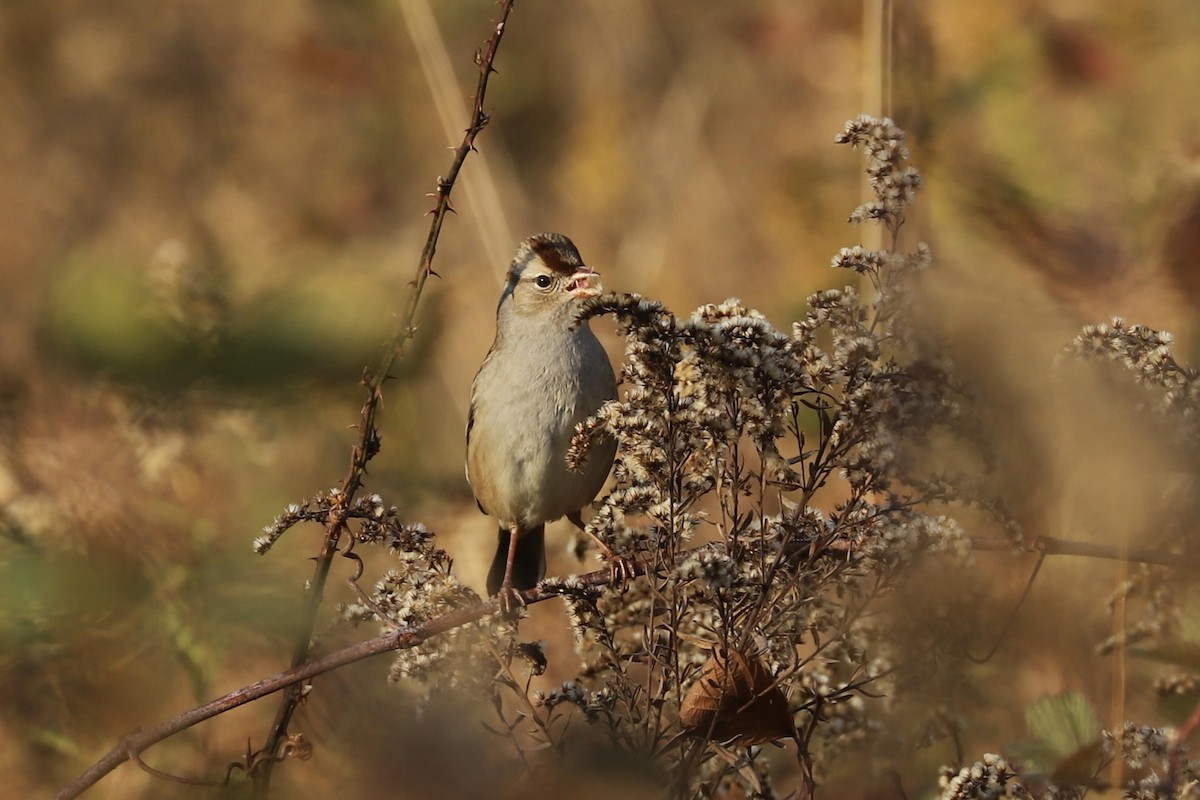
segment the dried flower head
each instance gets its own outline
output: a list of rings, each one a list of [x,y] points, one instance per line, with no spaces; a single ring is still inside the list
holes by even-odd
[[[683,317],[637,295],[608,294],[583,303],[580,318],[612,314],[626,342],[621,394],[578,429],[569,459],[579,461],[593,439],[604,434],[618,441],[613,490],[600,499],[588,528],[616,554],[648,565],[647,574],[625,588],[575,591],[560,583],[586,669],[577,682],[613,693],[615,714],[604,719],[620,742],[658,741],[698,727],[679,717],[687,696],[725,713],[722,731],[740,731],[741,705],[761,706],[752,690],[745,701],[714,696],[712,651],[735,653],[760,671],[743,684],[781,692],[803,740],[814,744],[804,756],[819,773],[822,758],[871,728],[862,690],[880,680],[890,666],[875,653],[861,612],[915,552],[931,548],[962,552],[962,531],[953,519],[924,510],[923,502],[948,495],[942,477],[921,474],[906,453],[910,444],[957,417],[961,393],[945,365],[919,357],[902,322],[907,278],[931,262],[923,244],[913,253],[844,248],[832,262],[835,268],[852,270],[872,282],[874,298],[868,303],[852,285],[813,294],[805,317],[784,331],[736,298],[703,306]],[[890,121],[863,118],[849,124],[840,141],[865,149],[876,200],[854,214],[860,221],[875,219],[896,234],[921,182],[916,171],[904,166],[903,134]],[[693,771],[690,780],[731,774],[710,762],[714,749],[697,764],[683,759],[675,766]],[[820,491],[841,498],[825,509],[814,501]]]

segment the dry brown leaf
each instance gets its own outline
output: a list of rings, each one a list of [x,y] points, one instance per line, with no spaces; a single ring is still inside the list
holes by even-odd
[[[795,728],[786,698],[771,675],[757,657],[749,657],[737,651],[717,647],[712,653],[681,704],[680,721],[687,735],[708,738],[726,745],[747,746],[795,736]]]

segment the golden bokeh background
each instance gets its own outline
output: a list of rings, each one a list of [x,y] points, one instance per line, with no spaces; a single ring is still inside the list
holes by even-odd
[[[282,668],[319,529],[296,528],[265,558],[253,556],[249,543],[283,508],[339,481],[346,468],[362,393],[357,381],[391,333],[428,228],[429,193],[450,164],[476,78],[471,58],[497,9],[489,0],[285,0],[273,3],[11,0],[0,7],[0,795],[35,796],[62,785],[117,742],[120,736]],[[975,388],[998,459],[989,478],[1029,532],[1109,543],[1144,542],[1195,504],[1164,502],[1163,487],[1192,484],[1195,466],[1164,445],[1164,429],[1138,415],[1132,383],[1063,366],[1058,357],[1081,325],[1118,315],[1176,333],[1181,360],[1193,362],[1200,268],[1200,7],[1185,1],[894,2],[890,53],[869,37],[876,3],[690,0],[522,0],[508,25],[487,104],[492,117],[463,173],[422,306],[420,331],[385,399],[382,449],[367,486],[437,532],[467,582],[480,587],[495,535],[462,480],[462,438],[470,381],[489,344],[501,278],[517,241],[542,229],[568,233],[611,288],[657,298],[678,313],[736,295],[786,330],[813,291],[849,281],[827,267],[835,252],[870,235],[845,223],[863,193],[859,155],[832,143],[845,121],[867,110],[876,59],[887,65],[889,111],[905,130],[927,186],[904,236],[935,251],[919,310]],[[501,797],[505,773],[480,754],[494,745],[467,708],[416,718],[380,659],[322,679],[297,724],[317,745],[315,758],[276,770],[282,796]],[[1111,626],[1104,604],[1124,566],[1052,558],[1000,654],[942,697],[974,724],[962,735],[967,757],[1022,738],[1022,708],[1044,694],[1079,689],[1110,719],[1114,663],[1093,650]],[[158,768],[211,778],[263,736],[275,705],[270,699],[175,738],[145,755]],[[984,553],[969,574],[936,574],[911,614],[956,615],[957,580],[985,590],[976,651],[985,649],[1028,575],[1029,558]],[[192,797],[202,790],[161,782],[126,764],[92,791],[91,797]],[[907,797],[926,796],[955,750],[943,743],[899,761]],[[582,760],[578,797],[649,791],[643,779]],[[896,778],[847,760],[836,796],[895,796]],[[545,604],[529,625],[560,648],[560,678],[573,669],[559,608]],[[1128,665],[1126,715],[1149,717],[1151,665]],[[552,572],[580,570],[565,552],[566,525],[552,529]],[[329,604],[350,599],[339,573],[329,586]],[[595,324],[617,356],[621,347],[604,319]]]

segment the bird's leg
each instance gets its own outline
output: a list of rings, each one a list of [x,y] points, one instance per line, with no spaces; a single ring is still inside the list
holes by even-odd
[[[510,536],[504,576],[497,595],[500,606],[501,613],[507,616],[513,616],[518,608],[525,604],[521,596],[513,587],[512,576],[517,551],[519,527],[514,524],[510,529]]]
[[[576,511],[567,515],[568,520],[599,545],[605,554],[605,559],[611,569],[611,578],[613,585],[622,587],[630,580],[637,576],[637,566],[633,561],[617,554],[598,536],[587,528],[581,517],[581,511]]]

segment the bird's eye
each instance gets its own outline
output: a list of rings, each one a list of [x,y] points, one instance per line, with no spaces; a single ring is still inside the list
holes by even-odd
[[[536,286],[540,289],[549,289],[553,282],[553,279],[550,275],[540,274],[534,280]]]

